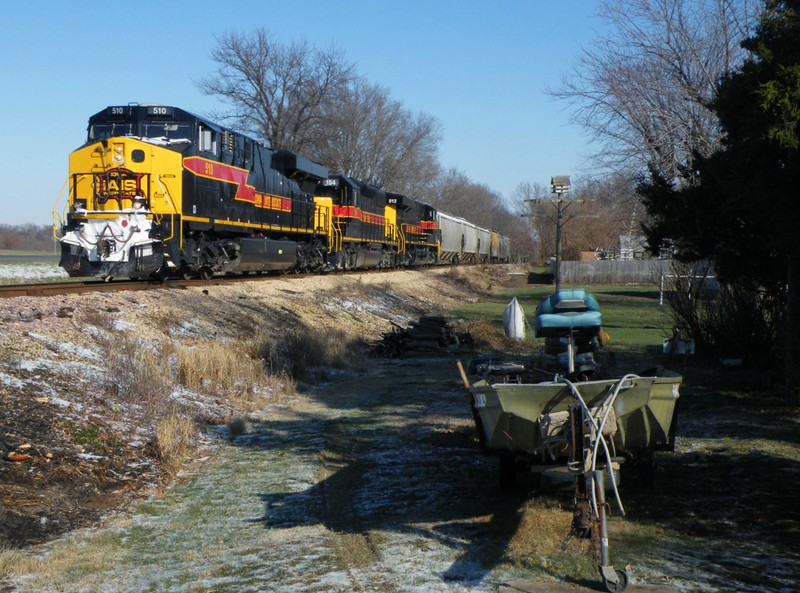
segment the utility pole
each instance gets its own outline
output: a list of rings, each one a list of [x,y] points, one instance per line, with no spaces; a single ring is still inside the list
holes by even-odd
[[[565,204],[563,195],[569,191],[570,185],[570,180],[569,176],[555,176],[551,178],[551,191],[557,195],[555,202],[557,211],[556,224],[556,267],[555,276],[556,292],[560,291],[561,283],[561,231],[563,224],[563,212],[569,204]]]
[[[574,216],[565,218],[564,213],[574,200],[563,197],[570,189],[570,176],[553,176],[551,179],[551,192],[557,195],[555,199],[549,198],[531,198],[523,200],[526,203],[533,204],[548,201],[553,203],[556,207],[556,216],[555,220],[556,226],[556,270],[554,276],[556,287],[556,292],[560,291],[561,281],[561,241],[562,229],[565,224],[571,220]],[[553,218],[547,215],[544,215],[547,220],[552,222]],[[522,214],[523,217],[533,216],[531,214]]]

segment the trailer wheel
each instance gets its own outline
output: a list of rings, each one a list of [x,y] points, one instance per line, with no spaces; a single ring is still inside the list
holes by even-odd
[[[618,569],[613,569],[619,582],[613,582],[603,577],[603,583],[607,591],[611,593],[620,593],[625,590],[628,584],[628,577],[626,572]]]

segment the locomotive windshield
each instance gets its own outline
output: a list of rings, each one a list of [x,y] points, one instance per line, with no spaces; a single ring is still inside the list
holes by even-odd
[[[165,122],[119,122],[97,123],[90,126],[88,140],[94,142],[112,137],[129,136],[174,142],[181,141],[190,142],[193,135],[193,126],[187,123]]]
[[[95,124],[90,126],[89,130],[88,141],[91,142],[106,139],[111,137],[126,136],[133,136],[133,124],[126,122],[114,122],[112,123]]]
[[[156,139],[164,139],[175,142],[180,141],[190,142],[193,135],[193,127],[189,124],[170,122],[144,122],[140,125],[142,129],[140,135],[143,138]]]
[[[144,139],[158,144],[169,145],[191,143],[195,136],[194,131],[195,127],[194,116],[172,107],[157,105],[140,106],[131,104],[126,106],[112,106],[90,117],[87,142],[91,143],[114,137],[134,137]]]

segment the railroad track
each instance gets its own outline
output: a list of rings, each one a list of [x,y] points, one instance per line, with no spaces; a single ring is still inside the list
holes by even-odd
[[[22,296],[52,296],[66,294],[122,290],[141,290],[161,287],[163,283],[156,281],[114,281],[108,282],[92,280],[93,281],[72,281],[45,283],[40,283],[5,285],[0,285],[0,298],[8,298]]]

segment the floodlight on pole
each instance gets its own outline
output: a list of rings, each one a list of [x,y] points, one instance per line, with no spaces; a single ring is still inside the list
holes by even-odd
[[[551,184],[552,192],[557,194],[559,197],[563,194],[568,192],[570,188],[570,177],[566,175],[559,176],[555,176],[551,177]]]

